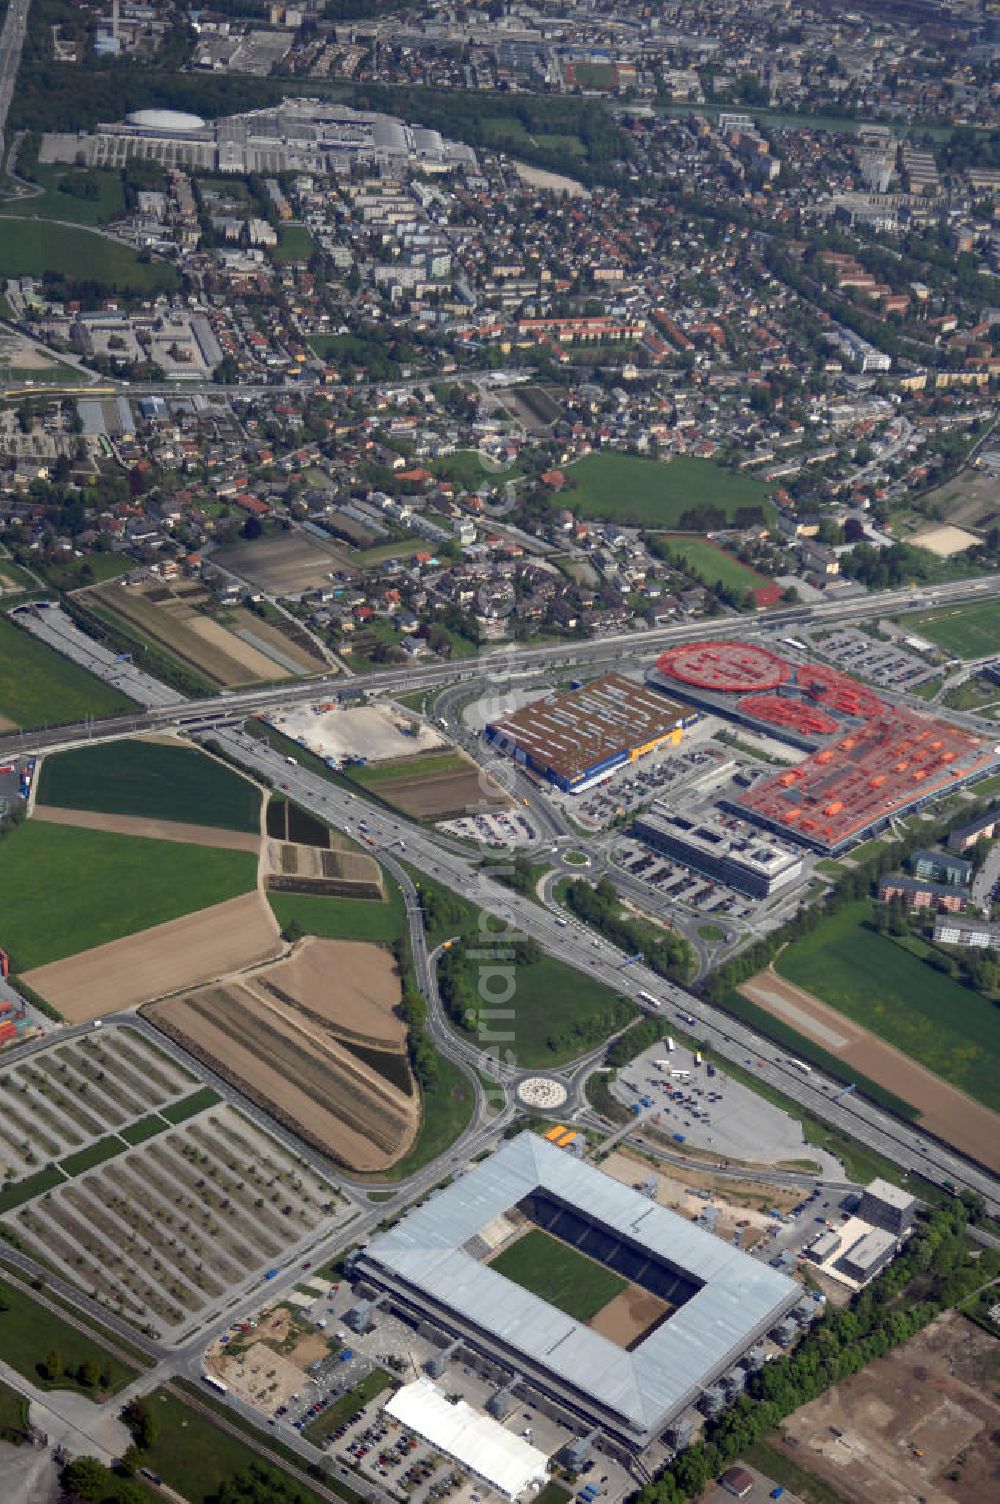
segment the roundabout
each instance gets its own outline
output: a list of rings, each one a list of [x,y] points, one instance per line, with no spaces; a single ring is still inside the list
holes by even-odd
[[[523,1105],[536,1110],[553,1111],[565,1105],[568,1099],[568,1091],[563,1083],[551,1077],[541,1076],[531,1076],[520,1081],[516,1090],[517,1099]]]

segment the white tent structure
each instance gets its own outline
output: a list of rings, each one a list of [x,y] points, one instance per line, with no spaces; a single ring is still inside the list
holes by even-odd
[[[497,1492],[512,1500],[547,1481],[547,1458],[545,1454],[488,1416],[474,1409],[464,1401],[452,1404],[429,1378],[422,1377],[398,1390],[385,1407],[385,1412]]]

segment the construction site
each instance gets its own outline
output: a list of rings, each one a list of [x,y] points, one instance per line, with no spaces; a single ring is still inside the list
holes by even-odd
[[[896,819],[926,807],[933,800],[987,776],[1000,765],[997,745],[950,722],[880,698],[869,689],[829,666],[793,664],[764,647],[727,641],[689,643],[661,654],[649,678],[653,685],[709,711],[808,751],[806,759],[756,784],[728,805],[737,814],[826,855],[837,855]]]

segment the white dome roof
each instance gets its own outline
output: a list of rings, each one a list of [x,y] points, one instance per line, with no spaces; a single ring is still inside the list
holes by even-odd
[[[133,112],[127,115],[126,120],[128,124],[145,128],[185,133],[202,129],[206,122],[198,115],[166,109],[146,109]]]

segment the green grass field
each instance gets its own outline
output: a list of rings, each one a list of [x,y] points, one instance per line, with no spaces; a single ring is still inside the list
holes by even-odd
[[[26,1397],[4,1383],[0,1383],[0,1440],[20,1445],[27,1437],[29,1403]]]
[[[101,717],[136,708],[126,697],[0,615],[0,717],[18,727],[29,729],[72,722],[91,716]]]
[[[192,1504],[212,1504],[225,1483],[263,1461],[246,1442],[222,1429],[170,1391],[160,1388],[153,1391],[148,1401],[150,1411],[157,1423],[157,1434],[151,1447],[143,1453],[143,1462]],[[304,1485],[296,1483],[294,1497],[303,1504],[320,1504],[319,1497]],[[288,1482],[278,1462],[265,1464]],[[258,1432],[251,1432],[266,1446],[270,1439]]]
[[[540,1229],[533,1228],[491,1262],[491,1269],[533,1293],[578,1321],[586,1322],[627,1287],[626,1280]]]
[[[811,992],[995,1111],[1000,1109],[1000,1011],[983,997],[931,968],[898,945],[867,927],[872,905],[866,900],[851,904],[785,949],[776,960],[775,969],[790,981]]]
[[[109,289],[139,294],[175,290],[180,286],[176,268],[161,262],[141,262],[137,253],[129,247],[86,229],[55,224],[41,220],[19,220],[14,233],[0,233],[0,282],[12,277],[39,275],[42,269],[77,280],[100,283]]]
[[[446,1057],[439,1055],[436,1074],[432,1087],[422,1093],[422,1116],[419,1134],[409,1152],[390,1169],[375,1176],[361,1178],[394,1181],[404,1179],[434,1160],[452,1145],[467,1128],[472,1115],[474,1104],[473,1087],[463,1072]]]
[[[6,837],[0,869],[0,901],[4,939],[15,970],[24,971],[181,916],[252,890],[256,881],[257,858],[252,854],[114,834],[29,820]]]
[[[496,471],[491,465],[489,469],[477,450],[460,450],[460,451],[432,462],[429,467],[435,475],[473,492],[486,483],[495,484],[500,481],[512,479],[521,472],[518,465],[514,465],[502,471]]]
[[[500,1048],[512,1050],[521,1067],[551,1067],[577,1057],[635,1017],[636,1007],[604,985],[544,953],[537,962],[514,965],[513,994],[502,1006],[514,1015],[504,1020],[503,1029],[513,1037]],[[466,962],[466,975],[473,998],[478,997],[479,961]],[[501,1006],[487,999],[486,1008]],[[470,1037],[477,1037],[475,1028],[468,1032]],[[500,984],[487,982],[487,990]]]
[[[384,874],[386,898],[382,900],[332,897],[273,892],[268,894],[269,903],[283,930],[296,920],[304,933],[331,939],[349,939],[390,945],[405,934],[405,915],[401,894],[393,879]]]
[[[260,793],[251,783],[199,751],[183,746],[123,739],[104,745],[91,745],[44,758],[37,797],[41,804],[196,824],[250,833],[259,831]]]
[[[735,557],[705,540],[667,534],[664,540],[669,546],[673,554],[684,560],[687,565],[711,587],[719,580],[725,587],[740,591],[754,591],[772,582],[743,564]]]
[[[282,224],[278,229],[278,244],[269,253],[278,262],[283,263],[297,260],[308,261],[316,248],[315,243],[305,225],[291,224]]]
[[[905,624],[909,630],[936,643],[947,652],[963,659],[971,659],[995,653],[1000,639],[1000,600],[987,600],[972,605],[958,606],[905,617]]]
[[[31,170],[33,178],[44,191],[40,194],[16,200],[0,201],[0,215],[31,219],[65,221],[85,226],[102,224],[124,211],[124,200],[120,172],[103,169],[89,169],[85,172],[69,167],[35,163]],[[61,182],[68,186],[84,181],[96,186],[98,196],[91,198],[60,190]]]
[[[386,788],[399,781],[408,781],[418,774],[436,774],[446,772],[462,773],[468,771],[469,763],[455,751],[446,750],[413,758],[393,759],[362,767],[353,765],[349,770],[350,779],[363,787],[372,788],[387,798]]]
[[[73,1389],[101,1400],[118,1391],[135,1376],[137,1372],[110,1354],[94,1339],[84,1334],[13,1285],[0,1280],[0,1348],[4,1361],[42,1389]],[[76,1372],[80,1365],[91,1360],[96,1361],[107,1384],[96,1390],[86,1389],[77,1382]],[[52,1351],[60,1355],[64,1372],[58,1379],[50,1380],[44,1375],[43,1366]]]
[[[676,526],[685,510],[707,504],[720,508],[731,521],[739,507],[758,506],[767,514],[771,509],[764,483],[744,474],[731,472],[708,461],[678,455],[668,463],[626,455],[604,453],[588,455],[565,472],[575,485],[556,498],[557,505],[578,507],[582,516],[663,527]]]

